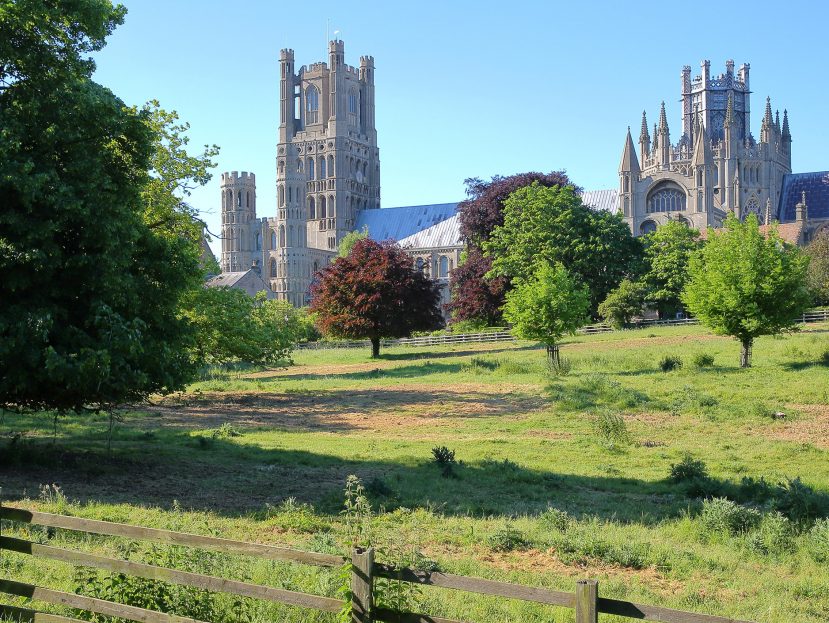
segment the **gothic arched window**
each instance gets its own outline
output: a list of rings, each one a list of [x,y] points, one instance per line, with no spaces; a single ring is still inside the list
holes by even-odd
[[[270,239],[271,243],[271,249],[275,249],[277,246],[277,241],[276,232],[272,230]]]
[[[318,123],[319,97],[319,92],[315,86],[311,85],[306,90],[306,124]]]
[[[320,199],[319,214],[319,218],[323,219],[327,217],[326,210],[326,200],[325,196],[321,196]]]
[[[309,218],[311,219],[315,219],[316,217],[315,199],[313,197],[309,197]]]
[[[336,217],[336,210],[335,197],[332,195],[330,195],[328,201],[328,215],[331,217]]]
[[[280,247],[285,247],[286,245],[285,232],[285,227],[284,225],[280,225],[279,232],[279,243]]]
[[[334,159],[333,155],[329,155],[328,158],[328,176],[330,177],[334,177],[335,173],[334,168]]]
[[[640,229],[640,233],[644,235],[645,234],[649,234],[655,232],[657,227],[656,223],[652,220],[646,220],[641,224]]]
[[[442,278],[448,276],[448,258],[445,256],[441,256],[439,262],[439,268],[438,277]]]
[[[684,211],[686,208],[686,197],[685,192],[678,187],[673,185],[661,185],[648,196],[646,213],[663,212],[673,212]]]
[[[278,189],[278,205],[281,207],[285,205],[285,199],[284,186],[279,184]]]
[[[261,250],[262,246],[262,239],[261,232],[257,232],[256,234],[255,243],[255,248],[257,251]]]
[[[277,277],[277,263],[276,261],[273,257],[270,261],[270,276],[273,278]]]
[[[308,179],[310,180],[314,180],[315,178],[314,163],[314,159],[310,157],[307,159],[307,163]]]
[[[251,195],[250,191],[247,191],[246,196],[246,207],[250,207],[251,205]]]
[[[348,113],[355,115],[359,112],[358,96],[356,90],[356,89],[352,88],[349,92],[348,97]]]
[[[240,191],[238,194],[237,192],[237,207],[242,207],[242,196]]]
[[[326,160],[324,156],[320,156],[319,159],[319,178],[323,180],[326,176]]]

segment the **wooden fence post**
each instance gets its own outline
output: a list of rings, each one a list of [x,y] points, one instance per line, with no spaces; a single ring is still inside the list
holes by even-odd
[[[598,623],[598,584],[597,580],[583,579],[577,581],[575,597],[575,615],[576,623]]]
[[[351,594],[352,592],[351,617],[352,623],[370,623],[372,619],[373,599],[373,581],[374,549],[355,547],[352,551]]]

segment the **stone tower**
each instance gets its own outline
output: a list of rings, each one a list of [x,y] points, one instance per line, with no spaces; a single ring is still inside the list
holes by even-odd
[[[339,39],[329,42],[328,63],[318,62],[295,70],[293,49],[282,49],[280,56],[280,119],[277,155],[277,217],[269,222],[270,235],[264,237],[276,243],[263,251],[262,258],[271,287],[278,297],[299,306],[306,304],[308,292],[314,273],[331,261],[343,236],[353,230],[359,210],[380,207],[380,175],[375,120],[374,59],[369,56],[361,56],[359,69],[345,64],[344,44]]]
[[[778,115],[772,115],[771,101],[767,99],[760,132],[760,141],[756,141],[750,130],[749,64],[743,64],[735,74],[733,60],[726,61],[724,73],[712,77],[708,60],[701,62],[701,74],[692,79],[690,66],[683,67],[681,74],[682,125],[680,138],[676,144],[671,142],[664,102],[661,107],[658,125],[654,125],[653,138],[649,135],[646,117],[643,112],[638,159],[629,128],[620,165],[619,209],[635,235],[650,233],[669,219],[676,219],[696,228],[719,227],[729,212],[743,219],[749,213],[755,213],[762,223],[766,205],[774,206],[771,218],[777,220],[783,176],[791,172],[791,135],[786,111],[781,125]]]
[[[259,227],[256,217],[256,194],[255,177],[253,173],[235,171],[221,174],[221,182],[222,250],[220,264],[222,272],[235,272],[248,270],[257,258],[256,249],[257,232]]]

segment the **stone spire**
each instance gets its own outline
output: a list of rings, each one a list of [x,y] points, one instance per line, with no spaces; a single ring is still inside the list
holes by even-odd
[[[780,133],[781,129],[779,110],[780,109],[776,110],[775,111],[775,127],[777,132]]]
[[[640,172],[640,166],[636,154],[634,145],[629,125],[628,128],[625,145],[622,158],[619,169],[619,173],[628,172],[636,177]]]
[[[657,125],[658,124],[654,123],[653,130],[653,139],[652,152],[655,152],[657,148],[658,144],[658,132]]]
[[[784,140],[791,142],[791,137],[788,118],[786,109],[784,109],[783,121],[782,126],[782,136]]]
[[[728,96],[726,112],[724,123],[724,128],[726,129],[731,128],[734,122],[733,97],[733,92],[729,90]]]
[[[650,152],[650,138],[648,131],[646,115],[646,111],[643,111],[641,128],[639,140],[640,148],[640,157],[643,163]]]
[[[706,166],[713,164],[713,155],[710,144],[710,141],[703,123],[697,126],[697,131],[694,143],[694,151],[692,161],[693,166]]]
[[[767,226],[771,224],[771,209],[772,211],[771,203],[771,199],[770,197],[767,199],[764,223]]]
[[[661,105],[659,120],[659,133],[667,136],[669,133],[668,125],[666,116],[665,103],[664,100]]]
[[[769,96],[767,98],[764,115],[761,126],[761,143],[771,143],[773,123],[772,111]]]

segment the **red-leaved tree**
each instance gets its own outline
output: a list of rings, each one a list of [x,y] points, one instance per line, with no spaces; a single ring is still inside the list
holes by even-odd
[[[372,347],[372,357],[378,358],[381,338],[407,337],[415,330],[430,330],[442,327],[443,321],[438,305],[440,298],[439,285],[415,269],[412,258],[394,242],[388,241],[380,243],[365,238],[355,244],[348,256],[338,258],[330,265],[322,270],[311,290],[311,311],[318,314],[317,324],[323,333],[350,339],[370,339]]]
[[[467,246],[465,261],[452,272],[452,299],[448,306],[454,321],[471,320],[484,322],[491,325],[500,322],[505,295],[510,286],[509,280],[503,277],[488,279],[484,277],[491,267],[492,259],[485,256],[481,249],[483,242],[489,239],[492,231],[503,223],[503,204],[507,197],[516,190],[528,186],[537,181],[541,186],[573,185],[564,172],[541,173],[536,171],[503,177],[497,175],[487,182],[475,177],[465,180],[467,199],[459,204],[460,226],[461,235]]]

